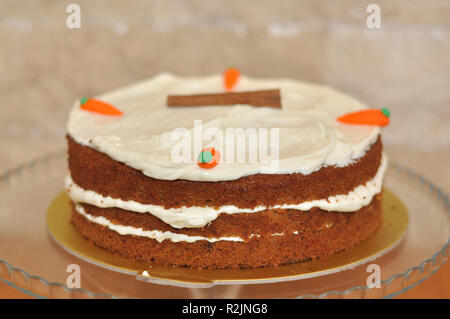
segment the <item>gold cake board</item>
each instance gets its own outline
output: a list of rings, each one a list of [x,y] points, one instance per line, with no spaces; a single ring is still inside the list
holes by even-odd
[[[71,208],[69,198],[65,192],[61,192],[53,201],[47,210],[47,224],[50,235],[57,243],[70,253],[86,261],[105,268],[134,276],[138,279],[152,283],[173,285],[183,287],[210,287],[214,285],[269,283],[303,279],[326,275],[353,268],[361,264],[374,260],[394,248],[401,240],[406,232],[408,224],[408,214],[406,208],[397,196],[390,191],[385,189],[383,194],[382,207],[382,224],[372,236],[354,248],[332,255],[322,260],[313,260],[292,264],[272,267],[245,269],[194,269],[183,267],[173,267],[154,265],[130,260],[117,256],[91,244],[78,232],[70,222],[71,214]]]

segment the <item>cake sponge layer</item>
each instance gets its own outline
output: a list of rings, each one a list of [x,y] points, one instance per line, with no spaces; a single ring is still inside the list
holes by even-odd
[[[160,205],[165,208],[188,207],[197,206],[201,207],[208,206],[212,207],[228,205],[232,205],[242,208],[253,208],[260,205],[271,206],[290,204],[299,204],[306,201],[325,199],[335,195],[347,194],[358,186],[363,185],[375,176],[381,164],[382,152],[382,144],[380,136],[370,147],[363,156],[351,164],[344,167],[328,166],[308,175],[299,174],[259,174],[247,176],[236,180],[217,182],[202,182],[182,180],[169,181],[156,179],[146,176],[141,172],[115,160],[104,154],[90,147],[79,144],[68,135],[68,149],[70,174],[74,182],[85,190],[92,190],[104,196],[134,201],[144,204]]]
[[[150,230],[169,231],[192,236],[199,235],[207,237],[238,236],[244,241],[218,241],[212,243],[206,240],[191,242],[164,240],[160,242],[154,239],[133,235],[123,235],[106,227],[90,221],[74,209],[72,215],[72,223],[90,242],[120,256],[138,261],[163,265],[185,266],[196,268],[242,268],[280,265],[324,257],[352,247],[369,237],[381,224],[381,194],[374,197],[370,204],[355,212],[350,213],[326,212],[316,209],[306,212],[290,210],[280,211],[268,211],[264,213],[227,215],[223,214],[209,226],[199,229],[190,229],[178,230],[171,228],[154,217],[147,214],[141,215],[130,212],[121,212],[117,209],[102,209],[94,206],[82,205],[89,214],[95,216],[103,216],[115,224],[139,227]],[[147,220],[138,220],[143,217]]]

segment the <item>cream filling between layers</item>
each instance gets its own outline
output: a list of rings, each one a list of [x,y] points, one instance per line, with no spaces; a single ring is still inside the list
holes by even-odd
[[[212,243],[219,241],[225,241],[244,242],[243,238],[236,236],[231,236],[227,237],[211,238],[200,236],[192,236],[183,234],[179,234],[168,231],[149,230],[145,230],[140,227],[127,226],[113,223],[102,216],[96,216],[86,213],[85,209],[80,204],[76,204],[75,208],[77,212],[83,216],[91,222],[104,226],[122,235],[131,235],[149,238],[157,240],[159,242],[166,240],[170,240],[173,242],[187,242],[192,243],[201,240],[205,240]],[[274,233],[269,236],[284,236],[286,233]],[[250,239],[254,237],[260,238],[261,234],[251,234]],[[298,231],[294,231],[293,234],[298,236]]]
[[[331,196],[325,199],[316,200],[303,202],[299,204],[287,204],[271,206],[258,206],[254,208],[242,208],[232,205],[226,205],[218,208],[210,207],[200,207],[194,206],[190,207],[168,208],[159,205],[145,204],[134,201],[126,201],[108,196],[104,196],[91,190],[86,190],[75,184],[69,174],[66,179],[66,186],[68,194],[73,201],[85,203],[104,208],[116,207],[122,209],[139,213],[149,213],[175,228],[189,228],[202,227],[214,220],[222,213],[234,214],[235,213],[254,213],[269,209],[294,209],[303,211],[307,211],[314,207],[327,211],[348,212],[356,211],[369,204],[375,195],[381,192],[383,177],[386,170],[388,161],[387,156],[383,153],[380,166],[375,176],[365,184],[358,186],[347,194]]]
[[[121,235],[132,235],[154,239],[160,242],[168,239],[174,242],[193,242],[201,240],[205,240],[209,242],[226,241],[236,241],[240,242],[245,241],[240,237],[229,237],[209,238],[201,236],[191,236],[183,234],[179,234],[168,231],[149,230],[145,230],[140,227],[127,226],[123,225],[115,224],[110,221],[102,216],[94,216],[90,214],[86,213],[85,209],[81,205],[77,204],[75,205],[76,211],[90,221],[100,225],[105,226],[111,230],[115,231]]]

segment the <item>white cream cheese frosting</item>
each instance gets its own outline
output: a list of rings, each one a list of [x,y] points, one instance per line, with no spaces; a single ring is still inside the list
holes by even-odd
[[[244,239],[238,236],[226,236],[214,238],[210,238],[202,236],[194,236],[183,234],[174,233],[169,231],[149,230],[145,230],[140,227],[127,226],[113,223],[109,220],[102,216],[94,216],[87,213],[81,205],[77,204],[75,207],[76,211],[91,222],[104,226],[122,235],[132,235],[154,239],[160,242],[167,240],[174,242],[187,242],[191,243],[197,241],[204,240],[212,243],[220,241],[225,241],[244,242]],[[284,236],[284,233],[274,233],[269,236]],[[257,237],[259,238],[262,236],[258,234],[251,234],[249,238]],[[294,231],[293,234],[297,235],[299,231]]]
[[[75,207],[76,211],[90,221],[95,223],[106,227],[122,235],[132,235],[154,239],[160,242],[168,239],[174,242],[194,242],[200,240],[205,240],[210,242],[225,241],[245,241],[241,238],[236,236],[232,237],[209,238],[201,236],[191,236],[183,234],[179,234],[168,231],[163,232],[158,230],[145,230],[140,227],[127,226],[113,223],[109,220],[102,216],[95,216],[88,214],[85,210],[81,205],[77,204]]]
[[[381,192],[383,177],[386,170],[388,161],[387,156],[383,154],[380,166],[375,176],[364,184],[358,186],[347,194],[331,196],[325,199],[316,200],[303,202],[298,204],[290,204],[278,205],[270,207],[266,206],[258,206],[254,208],[240,208],[233,205],[222,206],[217,208],[211,207],[189,207],[171,208],[167,209],[158,205],[144,204],[133,201],[125,201],[120,199],[107,196],[103,196],[91,190],[85,190],[73,182],[69,174],[66,179],[66,188],[71,199],[76,202],[88,203],[95,206],[104,208],[115,207],[139,213],[149,213],[175,228],[183,228],[202,227],[213,221],[222,213],[234,214],[235,213],[254,213],[268,209],[293,209],[303,211],[307,211],[314,207],[329,211],[349,212],[356,211],[369,204],[375,195]]]
[[[78,100],[73,107],[68,123],[68,133],[78,143],[92,147],[118,161],[143,172],[146,176],[166,180],[184,179],[195,181],[220,181],[233,180],[245,176],[261,173],[287,174],[292,173],[310,174],[324,166],[333,165],[340,167],[346,166],[364,155],[366,151],[377,139],[380,129],[374,126],[354,125],[347,125],[336,122],[336,118],[345,113],[367,108],[367,106],[353,98],[327,87],[284,79],[275,79],[263,80],[242,76],[234,91],[246,91],[264,89],[280,89],[282,109],[241,105],[223,106],[168,108],[165,101],[168,94],[195,94],[224,92],[222,76],[216,75],[201,77],[180,77],[164,73],[144,82],[96,97],[115,106],[122,111],[125,115],[116,117],[97,114],[82,110]],[[193,131],[194,121],[201,120],[204,128],[213,127],[225,133],[227,128],[268,128],[277,128],[279,132],[278,148],[279,160],[277,167],[268,169],[266,163],[221,163],[212,169],[201,169],[194,161],[187,163],[173,162],[171,152],[177,141],[172,139],[171,132],[178,127]],[[204,147],[210,146],[206,141]]]

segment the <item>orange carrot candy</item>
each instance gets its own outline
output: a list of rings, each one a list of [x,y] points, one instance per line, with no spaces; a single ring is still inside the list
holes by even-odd
[[[338,121],[347,124],[364,125],[368,125],[385,126],[389,124],[389,120],[390,114],[389,110],[386,108],[382,108],[381,110],[377,109],[371,109],[363,110],[345,114],[337,118]]]
[[[220,152],[213,147],[209,147],[211,148],[206,148],[201,151],[198,157],[198,163],[197,161],[198,166],[202,168],[209,169],[214,167],[217,166],[220,161],[221,155],[220,157]]]
[[[85,97],[80,100],[80,106],[83,110],[100,114],[114,116],[119,116],[123,115],[123,112],[111,105],[105,102],[98,100],[90,98],[85,98]]]
[[[239,79],[240,75],[240,71],[238,69],[234,68],[228,68],[224,73],[223,75],[224,79],[224,84],[227,91],[231,91],[237,83]]]

